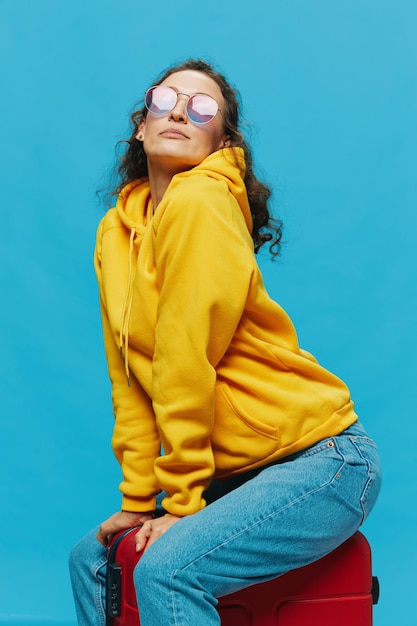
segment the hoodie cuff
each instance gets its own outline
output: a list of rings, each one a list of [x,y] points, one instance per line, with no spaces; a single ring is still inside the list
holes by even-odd
[[[148,499],[138,498],[134,498],[127,496],[123,496],[122,501],[121,509],[127,511],[138,513],[146,513],[154,511],[156,507],[156,496]]]

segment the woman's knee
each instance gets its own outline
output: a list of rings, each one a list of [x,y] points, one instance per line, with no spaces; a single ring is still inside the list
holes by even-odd
[[[106,554],[106,549],[97,541],[96,536],[99,529],[95,528],[84,536],[74,545],[69,554],[69,567],[71,572],[84,567],[90,568],[92,564],[96,562]]]

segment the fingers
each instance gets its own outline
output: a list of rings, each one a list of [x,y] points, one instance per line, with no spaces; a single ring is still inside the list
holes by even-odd
[[[147,520],[143,525],[141,529],[136,533],[135,538],[136,548],[136,552],[142,551],[145,547],[151,536],[153,532],[153,526],[152,524],[153,520]]]
[[[96,537],[101,544],[105,547],[108,547],[114,535],[121,530],[123,530],[128,527],[128,524],[123,524],[123,518],[119,512],[112,515],[100,525],[99,531]]]
[[[104,534],[101,528],[100,529],[97,535],[96,536],[97,540],[104,546],[102,547],[108,547],[109,544],[111,540],[111,537],[107,535]]]
[[[153,519],[145,522],[140,530],[135,534],[136,552],[146,550],[174,524],[181,518],[173,516],[164,516],[164,517]]]
[[[111,541],[112,537],[114,533],[109,532],[108,527],[107,529],[107,524],[104,522],[100,527],[97,535],[96,536],[97,540],[104,546],[102,547],[108,547]]]
[[[105,547],[107,547],[116,533],[121,531],[138,525],[150,518],[152,518],[152,512],[140,513],[121,511],[114,514],[102,523],[96,536],[98,541]]]

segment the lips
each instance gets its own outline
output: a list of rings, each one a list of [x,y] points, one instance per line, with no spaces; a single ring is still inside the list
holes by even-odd
[[[174,128],[168,128],[166,129],[160,133],[161,136],[176,139],[189,139],[189,137],[184,133],[178,129]]]

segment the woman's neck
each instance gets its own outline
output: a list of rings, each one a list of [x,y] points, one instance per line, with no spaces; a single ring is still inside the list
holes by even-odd
[[[174,175],[179,172],[162,169],[159,165],[154,167],[148,162],[148,175],[153,207],[155,211]]]
[[[172,177],[164,177],[158,176],[154,178],[149,171],[149,182],[151,195],[152,199],[152,203],[155,211],[161,200],[170,182]]]
[[[154,164],[148,160],[148,176],[152,201],[153,206],[155,211],[172,179],[174,175],[186,170],[190,169],[183,166],[177,168],[162,168],[158,162],[158,164]]]

